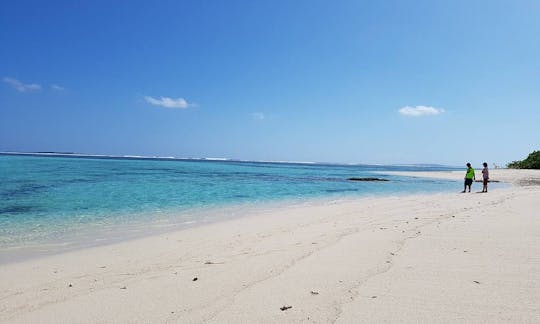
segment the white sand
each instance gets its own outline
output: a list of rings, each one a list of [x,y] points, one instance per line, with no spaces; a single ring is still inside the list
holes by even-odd
[[[0,266],[0,323],[118,323],[122,322],[159,323],[295,323],[432,322],[540,323],[540,187],[533,184],[540,179],[540,173],[532,171],[493,170],[492,177],[530,185],[494,190],[487,194],[444,194],[366,199],[275,209],[247,217],[177,232]],[[463,177],[462,173],[438,173],[436,177]],[[456,192],[461,190],[461,183],[456,182]],[[279,309],[283,306],[293,306],[283,312]]]

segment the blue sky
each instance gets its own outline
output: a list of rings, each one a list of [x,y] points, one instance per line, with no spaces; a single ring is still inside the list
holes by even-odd
[[[256,160],[284,160],[359,163],[435,163],[459,165],[469,161],[478,166],[484,161],[501,164],[524,157],[540,145],[540,1],[229,1],[1,1],[0,7],[0,151],[63,151],[102,154],[195,157],[221,157]]]

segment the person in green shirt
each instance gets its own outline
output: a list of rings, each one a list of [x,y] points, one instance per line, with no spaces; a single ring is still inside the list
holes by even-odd
[[[467,186],[468,188],[468,192],[471,192],[471,188],[472,184],[475,179],[475,172],[470,163],[468,163],[466,164],[467,168],[466,175],[465,174],[464,190],[461,192],[464,193],[467,191]]]

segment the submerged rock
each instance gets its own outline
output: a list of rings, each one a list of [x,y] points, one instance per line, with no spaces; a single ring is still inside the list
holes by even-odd
[[[371,177],[358,178],[356,177],[352,177],[347,179],[350,181],[390,181],[387,179]]]

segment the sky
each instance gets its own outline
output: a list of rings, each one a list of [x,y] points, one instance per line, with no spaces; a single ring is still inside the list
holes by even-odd
[[[0,151],[51,151],[95,154],[194,157],[218,157],[251,160],[336,162],[341,163],[432,163],[461,166],[468,161],[478,166],[483,162],[502,164],[523,158],[540,147],[540,1],[301,1],[98,1],[7,1],[0,1]]]

